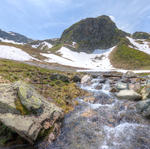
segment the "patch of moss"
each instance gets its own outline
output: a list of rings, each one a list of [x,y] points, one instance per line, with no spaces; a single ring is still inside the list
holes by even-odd
[[[29,115],[30,113],[22,104],[19,98],[15,100],[16,109],[19,110],[22,115]]]

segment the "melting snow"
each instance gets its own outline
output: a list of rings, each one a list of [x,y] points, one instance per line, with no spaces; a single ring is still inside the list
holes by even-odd
[[[149,54],[150,54],[150,43],[145,41],[146,40],[136,40],[132,38],[128,37],[127,37],[131,43],[132,44],[136,47],[129,46],[131,47],[146,53]],[[142,44],[141,44],[135,41],[141,41],[144,43]]]
[[[41,49],[43,49],[46,45],[48,48],[52,48],[53,46],[53,45],[45,41],[44,42],[34,45],[32,45],[33,48],[37,48],[41,45],[42,45]]]
[[[31,57],[30,55],[18,48],[13,47],[9,46],[4,46],[0,45],[0,54],[1,52],[0,57],[1,58],[13,60],[22,61],[27,61],[35,59],[36,58]]]
[[[96,69],[102,70],[111,69],[113,68],[109,60],[109,55],[113,49],[113,48],[106,50],[96,50],[94,53],[90,54],[89,54],[82,52],[77,53],[79,52],[72,51],[69,49],[65,47],[62,47],[57,53],[58,55],[54,54],[46,54],[42,53],[42,55],[48,58],[46,61],[47,62],[54,63],[58,63],[58,64],[70,66],[75,67],[81,68]],[[58,56],[60,55],[61,55],[62,56]]]

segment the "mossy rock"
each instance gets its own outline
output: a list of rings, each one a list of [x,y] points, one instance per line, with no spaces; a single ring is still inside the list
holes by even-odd
[[[17,89],[18,93],[18,96],[22,105],[29,111],[33,113],[40,113],[42,108],[43,102],[42,104],[41,96],[36,92],[34,88],[27,84],[21,81],[20,81],[15,84],[15,85]]]

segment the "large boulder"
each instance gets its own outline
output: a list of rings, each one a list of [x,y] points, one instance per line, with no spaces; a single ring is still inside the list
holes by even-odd
[[[146,99],[148,100],[141,101],[136,104],[136,106],[137,112],[141,113],[143,116],[148,117],[150,116],[150,99]]]
[[[142,98],[140,94],[137,93],[133,90],[121,90],[120,92],[115,95],[120,99],[134,100],[141,100],[141,98]]]
[[[51,133],[51,137],[52,135],[56,137],[56,134],[59,134],[60,127],[60,123],[64,116],[64,114],[62,110],[54,104],[47,101],[44,97],[40,96],[34,88],[34,87],[30,85],[23,82],[15,82],[17,83],[4,84],[0,86],[0,122],[4,125],[12,130],[12,132],[15,132],[26,140],[33,144],[42,132],[42,134],[46,134],[43,132],[48,132],[49,129]],[[56,124],[58,124],[57,127],[59,129],[55,129]],[[49,141],[50,141],[54,139],[49,137]],[[39,111],[40,108],[40,113]]]

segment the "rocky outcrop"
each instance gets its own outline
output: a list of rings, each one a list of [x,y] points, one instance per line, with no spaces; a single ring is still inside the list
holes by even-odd
[[[34,88],[34,87],[30,85],[20,81],[19,82],[0,85],[0,121],[6,126],[32,144],[36,141],[38,137],[43,137],[45,136],[40,136],[42,131],[43,132],[42,134],[47,131],[50,130],[51,134],[50,135],[56,138],[56,134],[59,134],[61,121],[63,118],[64,114],[62,110],[54,104],[47,101],[44,97],[40,96]],[[50,136],[48,138],[50,143],[54,138],[52,137],[50,140]],[[57,129],[59,125],[59,129],[55,130],[56,123],[57,125]]]

